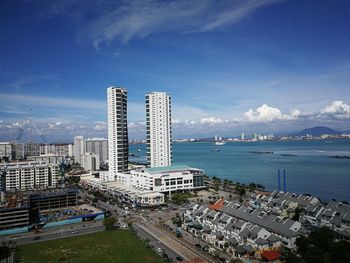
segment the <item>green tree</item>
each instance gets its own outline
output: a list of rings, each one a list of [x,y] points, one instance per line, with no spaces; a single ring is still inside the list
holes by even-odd
[[[242,197],[246,194],[246,190],[245,187],[240,187],[239,192],[238,192],[240,196],[241,197]]]
[[[105,227],[106,231],[113,230],[114,228],[114,224],[116,223],[116,219],[114,217],[110,216],[111,217],[106,217],[103,222],[103,224]]]
[[[292,220],[297,221],[299,221],[300,215],[302,213],[303,209],[299,207],[297,207],[294,212],[294,214],[292,218]]]
[[[217,181],[215,181],[214,185],[214,189],[217,193],[219,190],[219,182]]]

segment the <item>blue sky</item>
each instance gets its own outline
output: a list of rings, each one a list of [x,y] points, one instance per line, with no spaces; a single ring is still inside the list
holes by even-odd
[[[8,140],[14,138],[28,109],[33,108],[32,119],[50,141],[69,141],[77,134],[88,136],[106,136],[106,88],[111,85],[122,86],[128,88],[129,124],[130,138],[144,138],[144,93],[151,91],[165,91],[171,94],[173,99],[174,137],[189,136],[234,136],[244,132],[280,132],[293,131],[315,125],[324,125],[341,130],[350,130],[350,2],[344,1],[223,0],[137,1],[95,1],[73,0],[51,1],[26,1],[6,0],[0,3],[0,140]],[[28,125],[25,139],[35,139],[35,133]]]

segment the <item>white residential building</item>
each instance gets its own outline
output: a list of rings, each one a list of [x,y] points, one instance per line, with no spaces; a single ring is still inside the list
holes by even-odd
[[[44,154],[46,155],[34,156],[30,156],[26,159],[31,160],[38,162],[43,162],[46,164],[60,164],[65,161],[65,157],[64,155],[48,154]]]
[[[171,166],[172,162],[172,142],[171,119],[171,99],[169,95],[164,92],[152,92],[145,95],[146,103],[146,113],[147,135],[147,160],[151,167],[164,167]]]
[[[40,155],[44,155],[53,154],[65,156],[73,156],[73,144],[47,144],[43,145],[40,145]]]
[[[49,166],[45,164],[41,164],[34,166],[35,172],[35,188],[47,188],[49,184]]]
[[[118,173],[128,171],[128,138],[127,115],[127,90],[123,88],[117,87],[109,87],[107,90],[108,118],[108,148],[109,172],[111,176],[118,180]]]
[[[15,144],[12,142],[0,142],[0,162],[5,161],[11,161],[15,159]]]
[[[60,178],[60,168],[58,164],[50,164],[49,166],[51,175],[49,177],[49,186],[57,186],[58,183]]]
[[[84,140],[83,136],[77,136],[75,137],[74,138],[74,154],[75,162],[80,163],[81,163],[81,155],[85,152],[84,149]]]
[[[35,170],[33,165],[27,164],[29,165],[25,165],[21,166],[21,185],[21,189],[34,189],[35,175]]]
[[[99,160],[99,155],[97,155],[93,153],[86,153],[82,155],[81,156],[81,166],[83,167],[85,171],[94,171],[99,170],[100,161]]]
[[[16,167],[10,167],[8,168],[7,169],[5,179],[5,187],[3,187],[7,190],[11,190],[20,189],[20,169],[19,169]]]
[[[84,153],[92,153],[99,156],[99,164],[104,163],[108,160],[108,143],[107,139],[103,138],[89,138],[84,140]]]
[[[55,164],[46,164],[42,162],[34,162],[28,161],[30,162],[7,163],[0,166],[0,173],[4,175],[5,178],[3,187],[6,191],[34,189],[39,189],[51,187],[55,187],[57,185],[59,178],[59,165]]]

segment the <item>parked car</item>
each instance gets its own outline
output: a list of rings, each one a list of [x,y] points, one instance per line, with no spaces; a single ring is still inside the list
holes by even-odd
[[[184,260],[181,256],[177,256],[176,259],[178,261],[183,261]]]

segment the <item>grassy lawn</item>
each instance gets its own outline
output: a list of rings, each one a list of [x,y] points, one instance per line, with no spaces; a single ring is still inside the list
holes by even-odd
[[[133,263],[140,262],[144,263],[151,262],[164,262],[154,251],[146,247],[145,243],[134,236],[127,230],[119,230],[117,231],[109,231],[90,234],[79,236],[28,244],[19,246],[18,252],[21,262],[90,262],[88,263],[103,262]]]

